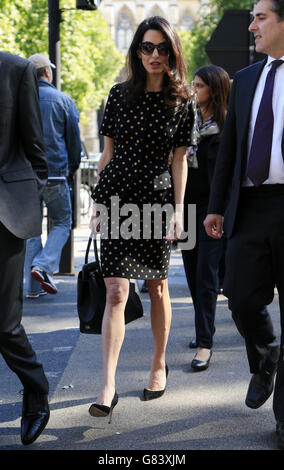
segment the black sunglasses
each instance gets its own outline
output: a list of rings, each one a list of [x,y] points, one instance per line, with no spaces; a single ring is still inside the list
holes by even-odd
[[[141,42],[139,48],[140,50],[143,54],[148,55],[152,55],[155,49],[157,49],[159,55],[164,56],[168,55],[169,53],[169,47],[167,43],[165,42],[160,43],[158,44],[154,44],[151,42]]]

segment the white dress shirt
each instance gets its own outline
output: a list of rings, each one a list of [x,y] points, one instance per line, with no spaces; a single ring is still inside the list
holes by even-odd
[[[263,184],[284,184],[284,161],[283,159],[281,145],[284,128],[284,63],[278,67],[275,78],[272,103],[274,116],[274,125],[269,177]],[[271,62],[276,59],[268,56],[268,59],[259,79],[255,93],[252,106],[248,137],[248,157],[249,157],[255,123],[264,88],[267,75],[271,67]],[[245,186],[254,186],[246,175],[243,184]],[[284,61],[284,56],[280,58]]]

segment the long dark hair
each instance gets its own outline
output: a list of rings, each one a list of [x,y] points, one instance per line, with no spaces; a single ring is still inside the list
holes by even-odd
[[[170,24],[165,18],[158,16],[153,16],[144,20],[139,26],[134,36],[128,52],[127,60],[128,78],[125,83],[126,97],[127,102],[131,103],[135,102],[137,98],[143,94],[146,86],[146,71],[137,53],[140,45],[146,32],[151,29],[160,31],[163,35],[169,47],[169,57],[168,66],[164,75],[163,90],[166,105],[170,111],[174,111],[181,105],[185,104],[191,96],[191,92],[187,80],[185,63],[179,38],[177,34]]]
[[[213,110],[213,120],[217,123],[220,130],[220,136],[222,133],[229,99],[231,87],[231,83],[230,78],[227,72],[223,68],[214,65],[210,65],[199,68],[194,74],[194,76],[197,76],[202,79],[205,84],[209,87],[210,101],[207,106],[209,107],[212,106]]]

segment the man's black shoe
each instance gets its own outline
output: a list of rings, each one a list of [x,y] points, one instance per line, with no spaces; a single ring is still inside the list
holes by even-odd
[[[260,407],[265,403],[272,393],[274,386],[274,378],[276,373],[279,354],[279,346],[272,346],[270,352],[264,363],[260,372],[252,376],[249,386],[245,402],[247,406],[251,408],[256,409]]]
[[[282,422],[278,421],[276,425],[276,433],[278,440],[278,448],[282,450],[284,450],[284,422]]]
[[[247,406],[251,408],[256,409],[262,406],[267,400],[273,392],[274,384],[274,374],[268,374],[263,373],[254,374],[251,379],[248,390],[245,402]]]
[[[245,402],[247,406],[251,408],[256,409],[262,406],[267,400],[273,392],[274,384],[274,379],[276,371],[276,366],[274,371],[270,373],[266,371],[262,371],[259,373],[252,376],[249,386]]]
[[[43,394],[29,390],[24,390],[22,413],[21,426],[21,440],[24,445],[30,444],[36,440],[47,425],[49,419],[50,413],[48,402],[48,398],[47,394]]]

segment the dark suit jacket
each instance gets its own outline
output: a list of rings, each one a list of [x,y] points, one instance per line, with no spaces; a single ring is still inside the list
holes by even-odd
[[[29,61],[7,53],[0,52],[0,186],[0,221],[8,230],[19,238],[25,239],[41,234],[40,194],[43,189],[47,179],[47,165],[45,160],[41,117],[39,105],[38,86],[34,65]]]
[[[232,88],[229,106],[216,164],[208,209],[208,213],[213,214],[225,214],[224,223],[224,229],[226,237],[230,238],[233,233],[241,188],[247,165],[247,156],[248,134],[251,110],[255,90],[262,70],[267,60],[264,60],[248,67],[238,72],[235,77]],[[284,156],[284,134],[282,140],[282,152]],[[229,194],[229,202],[226,209],[225,202]]]

